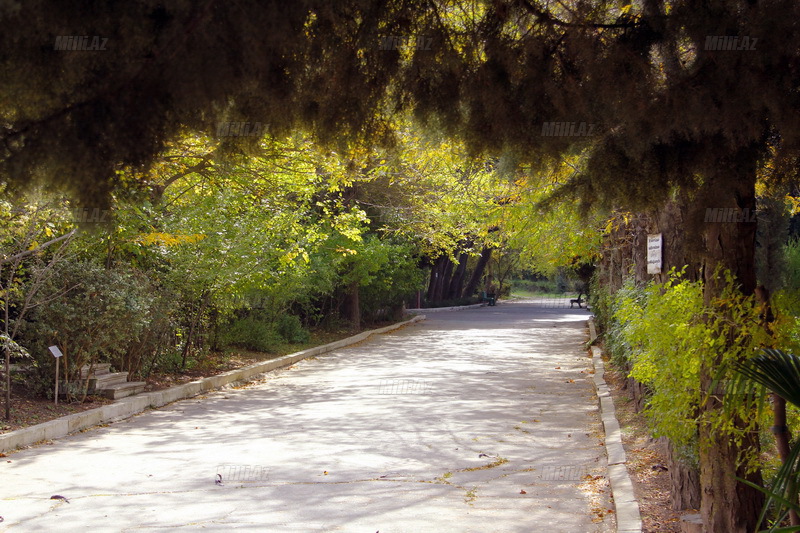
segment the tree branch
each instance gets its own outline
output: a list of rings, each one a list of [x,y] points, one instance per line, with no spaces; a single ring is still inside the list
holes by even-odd
[[[71,237],[78,231],[75,229],[66,234],[46,242],[33,249],[24,251],[14,255],[0,258],[0,264],[9,263],[33,254],[51,245]]]
[[[629,28],[638,26],[642,24],[641,22],[611,23],[574,23],[561,20],[557,18],[549,12],[534,5],[528,0],[521,0],[518,2],[541,21],[556,26],[582,28],[613,29]]]

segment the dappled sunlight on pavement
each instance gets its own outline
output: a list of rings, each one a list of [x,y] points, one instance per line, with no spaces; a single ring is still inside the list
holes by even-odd
[[[426,322],[268,374],[248,387],[220,391],[176,403],[121,422],[13,454],[3,473],[7,488],[0,503],[6,526],[19,531],[52,531],[69,522],[71,531],[83,525],[107,531],[171,529],[203,530],[402,532],[564,532],[613,531],[613,516],[599,517],[609,507],[608,492],[586,491],[586,475],[605,476],[605,452],[584,343],[587,311],[539,308],[519,301],[492,307],[432,314]],[[48,500],[55,492],[70,497],[70,504]],[[217,472],[224,473],[221,485],[214,482]]]

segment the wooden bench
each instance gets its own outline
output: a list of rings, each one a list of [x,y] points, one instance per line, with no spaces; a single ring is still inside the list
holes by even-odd
[[[582,293],[579,293],[577,299],[570,299],[570,308],[573,308],[573,305],[577,303],[580,309],[581,307],[582,309],[582,303],[586,300],[582,299]]]

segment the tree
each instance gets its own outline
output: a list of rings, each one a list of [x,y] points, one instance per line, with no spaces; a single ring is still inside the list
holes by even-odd
[[[535,165],[588,149],[586,166],[563,186],[562,193],[582,203],[635,210],[662,204],[678,189],[692,198],[687,216],[693,261],[701,265],[707,303],[722,291],[718,266],[733,271],[746,294],[755,290],[754,228],[744,224],[704,224],[705,209],[754,209],[757,166],[771,145],[784,155],[796,151],[800,137],[797,96],[800,38],[794,26],[800,6],[791,0],[694,2],[650,0],[627,5],[601,0],[553,5],[535,0],[367,2],[353,0],[293,2],[176,4],[170,7],[150,1],[83,6],[51,0],[4,8],[0,47],[10,51],[0,62],[3,127],[0,169],[16,187],[42,174],[53,182],[66,181],[85,198],[109,198],[119,164],[145,165],[182,126],[210,133],[230,133],[230,122],[269,125],[270,131],[287,132],[298,125],[313,129],[323,141],[368,136],[385,143],[392,141],[386,110],[412,109],[418,117],[450,134],[464,137],[471,149],[508,153]],[[730,482],[736,472],[737,446],[713,449],[701,461],[705,496],[701,509],[707,530],[742,532],[753,527],[752,510],[759,493]],[[99,49],[63,50],[74,46],[68,34],[97,34]],[[224,139],[227,145],[255,146],[257,140],[246,135]],[[709,386],[713,363],[701,378]]]
[[[87,205],[109,204],[111,192],[120,181],[115,172],[122,164],[145,168],[184,127],[222,138],[227,148],[256,146],[263,132],[285,135],[302,125],[334,144],[364,135],[384,135],[387,126],[376,113],[401,62],[402,52],[382,46],[383,37],[413,34],[427,9],[425,2],[369,3],[350,1],[333,4],[318,0],[298,2],[206,2],[168,5],[149,0],[122,5],[66,4],[46,0],[0,8],[0,48],[13,52],[0,59],[0,92],[3,102],[0,165],[10,183],[19,187],[40,176],[72,189]]]
[[[11,420],[11,355],[24,356],[29,352],[15,342],[26,317],[36,306],[41,304],[40,293],[44,285],[53,277],[55,269],[63,264],[69,243],[75,234],[74,229],[54,237],[59,228],[49,218],[54,208],[43,201],[13,208],[9,202],[0,202],[0,221],[3,233],[0,261],[0,302],[2,306],[2,333],[4,353],[5,397],[5,419]],[[48,294],[49,298],[57,297],[61,294]],[[44,238],[49,240],[40,243]]]

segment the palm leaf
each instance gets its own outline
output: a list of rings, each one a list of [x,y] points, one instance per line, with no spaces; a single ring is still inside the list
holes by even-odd
[[[769,490],[744,479],[736,478],[741,482],[764,493],[767,497],[759,519],[759,524],[763,524],[770,507],[774,505],[774,511],[776,515],[775,525],[768,529],[763,530],[771,533],[779,531],[793,531],[798,529],[777,529],[778,526],[788,514],[789,510],[794,510],[800,512],[800,505],[798,505],[798,478],[800,478],[800,447],[795,443],[789,456],[771,481]],[[800,528],[799,526],[792,527]]]
[[[774,349],[763,349],[761,353],[744,362],[734,364],[734,368],[743,376],[769,389],[794,405],[800,407],[800,357]]]
[[[731,382],[728,392],[745,393],[750,389],[749,380],[763,386],[796,406],[800,407],[800,357],[775,349],[768,348],[749,360],[733,365],[739,374]],[[778,532],[800,531],[800,525],[780,529],[779,524],[785,519],[790,509],[800,512],[798,502],[798,486],[800,482],[800,443],[796,442],[791,446],[791,451],[772,481],[768,490],[745,480],[739,480],[763,492],[767,497],[765,504],[759,519],[759,524],[763,524],[768,511],[773,504],[776,517],[773,527],[764,531]]]

